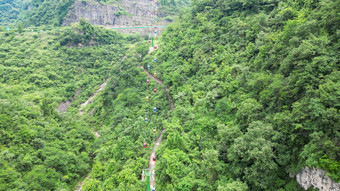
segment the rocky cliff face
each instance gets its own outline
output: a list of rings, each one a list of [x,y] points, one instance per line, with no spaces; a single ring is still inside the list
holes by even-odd
[[[75,22],[79,22],[79,19],[82,18],[94,25],[102,25],[109,28],[120,28],[127,27],[146,26],[150,23],[150,19],[154,19],[155,16],[150,14],[150,0],[122,0],[116,5],[107,5],[92,1],[86,1],[76,0],[72,6],[63,22],[63,25],[69,25]],[[133,30],[129,29],[130,30],[119,30],[120,32],[124,32],[139,31],[145,34],[148,33],[148,29],[137,29]],[[160,19],[161,15],[157,16],[159,21],[158,25],[167,25],[167,22]],[[161,9],[161,7],[158,8]]]
[[[327,176],[326,177],[326,172],[320,169],[305,167],[296,175],[296,179],[297,181],[300,185],[302,187],[306,190],[312,186],[314,187],[312,188],[317,188],[321,191],[340,191],[340,183],[335,182]]]

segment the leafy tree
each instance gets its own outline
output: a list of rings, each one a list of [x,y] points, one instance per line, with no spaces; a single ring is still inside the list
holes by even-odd
[[[18,26],[18,30],[19,34],[22,34],[23,32],[23,28],[21,22]]]
[[[235,174],[243,174],[245,180],[250,183],[262,189],[266,189],[273,188],[274,183],[278,175],[278,165],[275,161],[277,157],[275,152],[276,148],[275,137],[278,137],[277,132],[274,131],[271,126],[262,123],[262,122],[258,121],[251,123],[248,129],[248,132],[243,135],[235,140],[235,142],[228,151],[228,159],[235,164],[233,170]]]

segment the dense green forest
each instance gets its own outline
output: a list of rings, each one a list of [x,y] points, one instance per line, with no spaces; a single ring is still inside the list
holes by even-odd
[[[42,0],[32,0],[28,1],[22,0],[3,0],[3,4],[0,5],[0,25],[16,26],[21,23],[26,27],[33,26],[43,26],[47,25],[54,26],[60,26],[68,11],[72,4],[73,4],[74,0],[66,0],[62,1],[56,0],[50,0],[46,1]]]
[[[160,11],[160,16],[162,17],[166,17],[166,19],[172,21],[174,16],[176,16],[180,10],[181,12],[182,10],[190,5],[190,0],[159,0],[158,2],[162,5],[159,11]]]
[[[326,170],[331,178],[338,183],[340,179],[339,132],[340,128],[339,57],[338,27],[339,23],[339,1],[207,1],[192,1],[192,7],[179,17],[162,35],[157,53],[150,56],[144,55],[142,62],[145,67],[156,57],[160,62],[150,71],[157,71],[173,97],[176,107],[174,112],[169,111],[169,106],[165,105],[157,121],[165,130],[163,137],[164,141],[157,151],[158,160],[156,169],[158,190],[303,190],[289,174],[296,174],[303,166],[316,167]],[[110,188],[125,188],[134,189],[138,184],[138,170],[145,166],[147,157],[140,149],[145,130],[150,137],[152,128],[143,129],[143,113],[145,109],[142,102],[145,96],[144,73],[134,66],[140,64],[137,55],[122,64],[122,68],[116,70],[117,79],[110,82],[109,87],[95,105],[94,118],[104,119],[99,122],[103,125],[107,140],[95,159],[96,169],[91,177],[85,183],[87,190],[106,190]],[[157,101],[167,104],[164,92],[162,92],[163,100],[157,97]]]
[[[19,16],[20,12],[21,10],[22,12],[24,1],[22,0],[2,0],[0,3],[0,24],[5,25],[10,25],[14,23],[15,23]]]
[[[296,183],[289,178],[289,174],[297,173],[302,166],[317,167],[325,169],[335,181],[340,182],[340,116],[339,47],[338,34],[340,23],[339,14],[340,2],[335,0],[305,1],[274,1],[270,0],[256,1],[233,1],[193,0],[191,9],[163,33],[157,56],[160,61],[156,68],[173,96],[176,106],[173,119],[166,127],[168,134],[158,153],[160,159],[157,168],[158,175],[157,186],[162,190],[230,190],[234,189],[245,190],[248,186],[248,190],[289,190],[298,189]],[[174,135],[178,136],[175,142],[171,141]]]
[[[71,190],[81,177],[86,177],[82,189],[91,191],[106,190],[142,190],[147,184],[140,180],[141,169],[147,168],[151,149],[160,129],[164,129],[162,136],[163,142],[157,150],[156,182],[158,190],[215,190],[224,191],[267,190],[296,191],[303,190],[290,175],[298,173],[303,166],[322,168],[336,182],[340,181],[340,79],[339,50],[340,2],[336,0],[283,0],[247,0],[192,0],[190,7],[183,11],[167,29],[156,43],[159,48],[148,56],[148,43],[137,35],[123,36],[116,32],[93,26],[83,20],[71,27],[57,28],[49,32],[16,34],[12,32],[0,32],[0,190]],[[146,82],[146,74],[138,66],[152,64],[151,73],[157,72],[160,79],[164,82],[162,86],[151,80],[150,86],[158,89],[147,104],[144,98],[152,92]],[[110,76],[106,87],[85,110],[83,116],[79,115],[79,106]],[[67,112],[59,113],[55,110],[60,102],[73,100]],[[164,86],[168,88],[176,108],[171,112]],[[178,1],[159,1],[172,7]],[[151,112],[153,104],[158,106],[159,112]],[[150,122],[146,124],[143,120],[147,112]],[[92,131],[98,131],[101,137],[95,138]],[[51,23],[58,23],[60,13]],[[151,133],[155,126],[158,130],[157,134]],[[47,20],[38,25],[52,24]],[[142,148],[144,142],[148,143],[147,149]]]
[[[75,0],[62,0],[64,1],[56,0],[50,0],[46,1],[42,0],[31,0],[29,4],[26,7],[25,12],[21,17],[25,26],[38,26],[45,25],[60,26],[62,23],[69,9],[72,5],[74,1]]]
[[[93,111],[93,115],[86,116],[87,120],[96,126],[100,127],[99,132],[101,135],[97,142],[101,145],[95,145],[96,151],[96,157],[94,158],[93,167],[90,178],[86,179],[83,188],[85,190],[139,190],[146,186],[140,179],[141,170],[148,167],[148,161],[153,143],[157,136],[152,133],[154,125],[161,129],[164,117],[166,117],[169,106],[167,103],[166,95],[156,83],[152,81],[150,83],[152,87],[157,87],[158,93],[150,97],[150,103],[146,105],[145,96],[147,93],[147,85],[145,81],[145,74],[141,72],[141,69],[136,67],[140,53],[147,54],[147,47],[145,41],[132,46],[127,53],[127,58],[120,64],[115,66],[112,71],[111,78],[105,90],[99,96],[89,109]],[[156,115],[152,114],[150,123],[146,126],[144,121],[145,111],[152,112],[152,104],[156,104],[161,111]],[[144,142],[148,142],[148,150],[142,147]],[[148,93],[151,93],[151,88]]]
[[[12,32],[0,33],[0,144],[0,190],[68,190],[82,176],[90,170],[90,163],[93,153],[92,147],[95,138],[90,129],[91,126],[79,118],[78,111],[80,103],[84,102],[109,75],[113,65],[123,57],[125,48],[122,43],[126,40],[118,33],[114,31],[95,27],[83,21],[71,27],[54,30],[47,33],[26,33],[19,35]],[[58,113],[56,109],[60,102],[72,99],[74,96],[74,100],[67,113]],[[91,39],[93,46],[86,46]],[[132,35],[129,39],[135,39]]]

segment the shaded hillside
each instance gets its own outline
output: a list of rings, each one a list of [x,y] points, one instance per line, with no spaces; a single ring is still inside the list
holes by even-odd
[[[18,18],[19,15],[22,10],[24,2],[23,0],[2,0],[0,4],[0,25],[11,25],[15,23]]]
[[[20,20],[23,22],[25,27],[30,26],[40,26],[45,25],[60,26],[62,23],[69,9],[72,5],[74,1],[75,0],[66,0],[62,1],[56,0],[43,1],[39,0],[33,0],[28,3],[28,4],[23,12],[20,16]]]

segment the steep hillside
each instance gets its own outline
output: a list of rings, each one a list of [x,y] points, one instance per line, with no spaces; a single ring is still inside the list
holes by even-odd
[[[35,26],[51,26],[70,25],[73,23],[78,22],[82,18],[94,25],[104,25],[112,27],[133,26],[146,26],[149,19],[149,12],[151,9],[149,0],[136,0],[130,1],[126,0],[112,1],[97,0],[99,1],[88,0],[84,1],[76,0],[68,0],[62,1],[52,0],[46,1],[34,0],[30,1],[18,0],[5,0],[3,4],[0,5],[0,25],[16,25],[20,22],[24,23],[24,27]],[[160,25],[164,24],[172,20],[172,16],[177,15],[179,10],[189,5],[189,0],[174,0],[170,2],[166,1],[160,1],[160,7],[162,7],[159,16]],[[168,21],[164,20],[165,16]]]
[[[114,4],[104,4],[100,2],[90,1],[83,1],[77,0],[72,6],[65,18],[62,25],[70,25],[75,22],[78,22],[80,18],[83,18],[89,22],[94,25],[103,25],[109,28],[120,28],[142,26],[148,26],[151,20],[158,16],[151,15],[150,11],[151,7],[151,4],[149,0],[120,1]],[[128,33],[137,31],[140,33],[145,34],[149,31],[146,29],[131,29],[129,30],[119,30],[119,32]],[[163,19],[159,17],[158,20],[158,25],[166,25],[169,23]]]
[[[104,91],[89,108],[93,113],[85,117],[96,126],[101,126],[99,142],[104,144],[97,149],[92,172],[83,185],[83,190],[138,190],[146,187],[146,182],[141,181],[141,170],[147,167],[152,146],[157,136],[152,134],[153,127],[165,129],[162,134],[162,143],[156,151],[157,158],[156,175],[157,190],[279,190],[284,191],[303,190],[299,183],[305,188],[311,187],[311,182],[321,190],[330,188],[323,171],[303,167],[316,167],[325,170],[333,180],[333,190],[338,190],[339,174],[339,137],[340,118],[339,69],[337,32],[339,24],[337,12],[340,4],[336,1],[302,2],[286,1],[196,1],[192,2],[193,6],[164,32],[158,49],[149,56],[145,44],[139,43],[128,51],[126,60],[112,70],[112,78]],[[162,87],[169,87],[169,92],[174,100],[176,107],[171,111],[164,91],[151,80],[151,87],[157,86],[158,93],[150,98],[151,104],[145,101],[145,97],[150,94],[146,81],[147,75],[138,66],[142,65],[145,69],[151,62],[156,66],[149,69],[151,73],[157,72],[163,83]],[[159,105],[159,113],[153,114],[151,105]],[[144,122],[145,116],[152,116],[149,123]],[[143,142],[148,142],[148,147],[143,149]],[[298,183],[294,175],[303,170],[298,176]]]
[[[91,126],[78,116],[78,110],[80,103],[84,102],[108,76],[112,66],[123,57],[124,49],[122,45],[123,37],[115,31],[100,28],[96,28],[85,22],[81,22],[71,28],[60,28],[47,33],[24,33],[24,35],[16,35],[12,32],[0,33],[0,190],[6,191],[11,190],[69,190],[78,179],[89,171],[91,158],[93,154],[92,146],[95,138],[90,129]],[[66,113],[58,113],[56,109],[58,104],[67,100],[74,100]]]
[[[209,0],[203,1],[193,0],[191,8],[164,32],[157,53],[159,63],[156,68],[175,101],[176,107],[173,120],[166,127],[168,135],[158,151],[159,163],[156,170],[158,174],[157,185],[160,190],[247,190],[298,190],[300,186],[288,175],[294,175],[304,166],[323,168],[335,182],[340,182],[340,133],[339,56],[339,47],[338,34],[340,23],[338,13],[340,1],[325,0],[317,1],[274,1],[270,0],[252,1],[217,1]]]
[[[157,160],[155,169],[157,190],[209,190],[227,191],[236,190],[301,191],[314,186],[320,190],[335,191],[340,189],[340,81],[339,49],[340,2],[336,0],[283,0],[232,0],[192,0],[190,8],[184,10],[176,21],[172,23],[157,41],[158,48],[149,53],[149,44],[136,35],[124,37],[115,31],[93,26],[81,18],[80,23],[46,32],[17,35],[13,32],[0,32],[0,190],[70,190],[83,176],[82,190],[100,191],[109,190],[143,190],[148,182],[142,182],[141,170],[147,168],[154,144],[162,129],[161,143],[156,152]],[[97,2],[83,1],[78,3],[82,4],[90,18],[110,18],[116,4],[122,1],[104,0]],[[70,1],[63,1],[59,6],[65,5],[69,8],[51,10],[46,2],[30,8],[41,24],[61,24],[63,16],[51,19],[48,15],[70,10]],[[83,111],[83,115],[78,114],[80,106],[107,78],[107,85]],[[65,113],[59,113],[55,110],[60,102],[73,101]],[[161,0],[170,7],[163,10],[171,12],[173,5],[182,5],[177,1]],[[145,69],[150,66],[149,73],[158,77],[163,83],[159,84],[148,76]],[[121,7],[118,11],[127,18],[129,9]],[[92,13],[99,10],[106,10],[105,15]],[[96,139],[93,133],[94,129],[101,135]],[[169,99],[168,94],[174,100],[175,108]],[[157,113],[152,109],[157,106]]]
[[[148,0],[123,0],[115,2],[93,1],[84,1],[76,0],[68,12],[63,22],[63,25],[70,25],[71,23],[78,22],[80,18],[84,18],[87,21],[94,25],[103,25],[107,27],[114,28],[130,27],[143,26],[148,26],[150,20],[154,20],[157,16],[158,25],[161,26],[166,25],[172,20],[172,16],[177,15],[179,10],[187,6],[188,2],[187,0],[183,1],[174,1],[170,3],[166,1],[161,1],[158,7],[159,11],[159,15],[151,15],[152,5],[152,1]],[[143,34],[147,34],[147,30],[143,29],[134,29],[132,30],[122,30],[119,32],[126,32],[137,31]]]
[[[94,158],[92,171],[86,179],[82,187],[82,190],[139,190],[146,187],[146,182],[141,182],[141,170],[148,167],[149,158],[153,144],[162,128],[163,120],[167,120],[167,111],[171,109],[168,104],[166,94],[156,82],[151,81],[150,85],[157,88],[158,92],[151,95],[149,103],[145,101],[145,95],[152,92],[151,88],[147,90],[147,85],[145,79],[146,75],[140,68],[136,67],[140,54],[147,55],[147,47],[145,42],[140,42],[130,48],[126,53],[126,58],[120,64],[113,67],[110,79],[105,89],[88,108],[89,112],[83,117],[93,126],[100,127],[98,130],[100,136],[94,146],[96,150],[96,157]],[[157,114],[153,112],[151,106],[156,103],[159,110]],[[149,119],[149,124],[144,122],[146,111],[150,114]],[[148,142],[147,148],[143,149],[143,142]],[[153,134],[153,128],[157,126],[157,134]]]
[[[22,9],[23,5],[23,1],[21,0],[18,1],[14,0],[2,0],[0,6],[0,25],[9,25],[16,21]]]
[[[62,23],[68,11],[72,5],[74,1],[75,0],[66,0],[62,1],[56,0],[45,1],[37,0],[31,0],[27,5],[20,16],[20,19],[23,23],[25,27],[30,26],[40,26],[45,25],[60,26]]]

